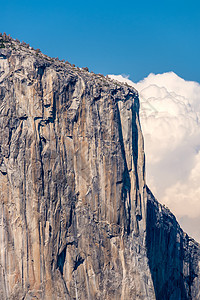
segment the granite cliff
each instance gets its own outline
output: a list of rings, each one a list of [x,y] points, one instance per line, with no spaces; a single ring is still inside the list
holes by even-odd
[[[87,69],[80,69],[55,59],[50,58],[24,44],[4,35],[0,40],[0,209],[0,299],[183,299],[200,299],[200,246],[183,232],[172,214],[155,200],[145,183],[145,164],[142,135],[139,118],[139,100],[137,91],[131,87],[113,81],[99,74],[90,73]]]

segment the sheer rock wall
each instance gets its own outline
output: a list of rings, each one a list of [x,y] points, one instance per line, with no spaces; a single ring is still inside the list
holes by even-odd
[[[0,214],[1,247],[0,260],[1,266],[0,279],[2,299],[9,299],[59,299],[154,299],[153,285],[147,261],[145,245],[146,207],[146,192],[144,174],[144,162],[143,139],[138,118],[139,108],[138,94],[134,89],[116,84],[102,77],[57,61],[53,61],[43,55],[12,42],[10,48],[9,43],[1,50],[0,67],[1,114],[0,123],[0,188]]]
[[[171,300],[193,299],[197,300],[200,299],[200,245],[187,235],[180,227],[174,215],[169,210],[169,209],[161,205],[154,197],[149,189],[147,187],[147,236],[147,241],[146,245],[147,249],[147,255],[149,260],[149,264],[155,289],[156,299]]]
[[[159,299],[159,282],[164,283],[160,278],[162,271],[155,269],[158,243],[157,236],[150,231],[160,222],[156,202],[152,205],[149,213],[145,180],[145,173],[143,139],[139,119],[139,101],[137,91],[130,87],[114,82],[100,75],[76,68],[67,63],[60,62],[24,46],[13,40],[9,40],[4,43],[6,48],[0,48],[0,250],[0,299],[122,299]],[[198,254],[193,262],[196,275],[199,271],[199,259]],[[199,285],[195,284],[196,294],[188,290],[185,295],[190,299],[190,295],[198,295]],[[168,251],[168,245],[163,242],[162,246]],[[173,245],[177,246],[172,234]],[[186,261],[186,255],[180,258]],[[160,263],[162,255],[158,255]]]

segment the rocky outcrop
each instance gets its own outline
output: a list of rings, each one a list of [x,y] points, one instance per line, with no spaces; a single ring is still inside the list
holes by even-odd
[[[73,67],[69,64],[52,59],[35,50],[5,37],[0,42],[0,232],[0,299],[155,299],[161,295],[163,299],[179,299],[177,298],[165,298],[159,289],[159,281],[163,286],[170,275],[160,279],[160,268],[155,269],[157,248],[161,247],[161,252],[158,256],[158,262],[162,261],[162,247],[169,251],[168,244],[163,241],[161,246],[157,236],[150,230],[158,227],[164,238],[173,240],[173,250],[177,243],[176,237],[165,232],[166,225],[160,222],[161,215],[157,213],[158,204],[154,201],[149,211],[146,191],[143,140],[139,120],[139,101],[137,92],[133,88],[111,81],[103,76]],[[191,253],[190,265],[196,275],[194,280],[183,277],[184,285],[188,279],[190,289],[185,285],[187,299],[198,297],[199,256],[193,253],[190,246],[179,259],[184,264],[187,260],[187,254]],[[196,248],[198,253],[200,247],[195,244]],[[174,261],[176,253],[172,251]]]

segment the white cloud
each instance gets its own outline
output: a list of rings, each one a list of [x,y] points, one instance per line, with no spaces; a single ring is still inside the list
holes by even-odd
[[[147,182],[158,200],[167,205],[177,217],[184,230],[196,239],[200,241],[200,231],[196,230],[197,223],[200,229],[200,84],[196,82],[186,81],[172,72],[161,74],[151,74],[146,78],[138,83],[134,83],[128,79],[120,75],[108,75],[113,79],[123,82],[126,82],[137,89],[140,95],[140,117],[145,143]]]

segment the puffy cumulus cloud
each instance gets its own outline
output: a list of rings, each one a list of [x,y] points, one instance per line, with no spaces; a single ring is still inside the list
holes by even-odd
[[[147,182],[155,195],[161,202],[166,204],[177,217],[181,225],[185,231],[200,242],[200,231],[196,227],[200,228],[200,127],[200,84],[196,82],[186,81],[172,72],[161,74],[151,74],[146,78],[138,83],[134,83],[126,77],[119,75],[109,75],[112,79],[127,83],[137,89],[140,95],[140,117],[145,143],[146,162]]]

